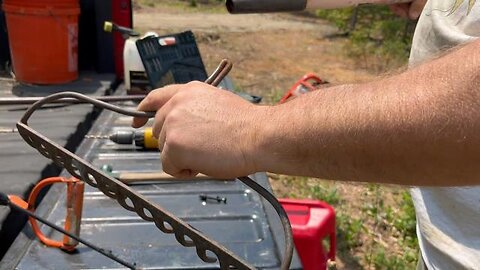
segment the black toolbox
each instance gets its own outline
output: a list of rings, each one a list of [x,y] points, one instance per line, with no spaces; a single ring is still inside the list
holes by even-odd
[[[138,51],[143,63],[152,89],[158,88],[169,84],[178,83],[185,83],[193,81],[205,81],[208,77],[198,48],[195,39],[193,32],[189,31],[185,32],[158,37],[154,36],[150,36],[137,40],[136,44]],[[174,38],[176,43],[169,45],[161,45],[159,41],[165,38]]]

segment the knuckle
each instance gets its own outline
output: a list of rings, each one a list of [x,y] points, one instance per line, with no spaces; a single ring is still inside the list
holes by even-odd
[[[203,85],[203,83],[199,81],[191,81],[187,83],[186,86],[189,89],[197,89]]]
[[[152,135],[156,138],[158,138],[161,131],[162,127],[158,126],[160,125],[154,124],[154,126],[152,128]]]
[[[197,80],[194,80],[189,82],[185,85],[190,86],[197,86],[201,83]]]
[[[180,103],[182,98],[181,92],[177,93],[169,100],[170,105],[173,107],[174,107]]]
[[[138,109],[141,110],[151,107],[155,100],[153,96],[153,93],[150,93],[142,100],[138,106]]]
[[[166,117],[165,119],[165,123],[171,124],[172,123],[179,121],[181,118],[182,113],[178,110],[175,109],[171,111],[170,112]]]
[[[166,142],[169,146],[170,147],[176,148],[180,146],[181,144],[179,134],[177,131],[173,130],[171,131],[169,131],[166,135]]]
[[[162,170],[167,173],[172,173],[174,171],[173,168],[170,163],[167,151],[165,151],[161,153],[161,156]]]
[[[174,102],[177,104],[182,101],[184,100],[188,100],[188,96],[189,97],[191,92],[189,91],[181,91],[176,94],[174,98]]]
[[[172,175],[174,173],[176,172],[172,169],[174,168],[172,167],[166,162],[162,162],[162,170],[166,173]]]

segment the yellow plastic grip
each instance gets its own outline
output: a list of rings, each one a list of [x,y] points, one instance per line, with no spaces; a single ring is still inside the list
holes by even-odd
[[[108,33],[112,32],[113,28],[113,23],[109,21],[105,21],[104,24],[104,28],[103,28],[105,32],[110,32]]]
[[[158,149],[158,140],[155,138],[153,136],[152,128],[146,128],[144,131],[144,147],[147,149]]]

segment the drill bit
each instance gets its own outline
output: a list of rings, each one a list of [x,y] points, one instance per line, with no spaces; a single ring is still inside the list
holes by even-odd
[[[0,127],[0,133],[15,133],[19,131],[15,128]]]
[[[84,138],[91,139],[110,139],[110,135],[96,135],[88,134],[84,136],[86,137]]]
[[[126,130],[120,130],[115,132],[108,135],[94,135],[90,134],[85,136],[85,138],[92,139],[108,139],[118,144],[124,144],[129,145],[134,144],[138,146],[144,146],[144,132],[142,131]]]

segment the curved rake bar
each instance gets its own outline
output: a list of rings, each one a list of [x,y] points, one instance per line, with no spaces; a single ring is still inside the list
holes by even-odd
[[[150,117],[152,113],[138,112],[129,110],[125,110],[110,104],[91,99],[78,93],[64,92],[49,96],[33,105],[25,114],[17,124],[18,132],[27,143],[36,149],[47,158],[51,159],[54,163],[65,168],[71,175],[84,181],[90,185],[97,188],[107,196],[117,200],[120,205],[126,209],[134,212],[146,221],[154,222],[158,229],[167,234],[174,234],[178,242],[185,247],[195,247],[198,256],[205,262],[210,263],[219,262],[220,268],[225,270],[233,268],[240,269],[256,269],[215,241],[212,240],[193,228],[188,224],[157,205],[150,202],[142,195],[120,181],[107,175],[84,160],[49,139],[28,126],[28,119],[37,108],[50,101],[67,97],[74,98],[90,102],[97,106],[104,107],[123,114],[131,116]],[[213,257],[207,253],[212,252],[217,258]]]
[[[121,114],[129,116],[151,118],[155,116],[155,112],[143,112],[121,108],[105,102],[97,100],[75,92],[63,92],[48,96],[33,104],[25,113],[17,125],[18,132],[26,142],[46,157],[50,159],[59,166],[63,167],[73,176],[83,180],[90,185],[97,188],[107,196],[117,200],[120,205],[126,209],[134,212],[144,220],[154,222],[158,229],[167,234],[173,233],[180,244],[186,247],[195,247],[198,256],[205,262],[210,263],[219,262],[221,269],[255,269],[254,267],[215,241],[210,239],[188,224],[159,206],[148,201],[145,197],[118,180],[105,174],[86,161],[57,144],[28,126],[28,121],[34,111],[47,103],[64,98],[72,98],[84,101],[99,107],[111,110]],[[285,253],[281,266],[282,270],[288,270],[293,254],[293,238],[287,214],[272,194],[247,176],[237,178],[257,192],[271,204],[277,212],[283,225],[285,236]],[[231,64],[223,60],[219,67],[206,82],[216,86],[231,68]],[[215,254],[216,258],[209,256],[207,252]]]

